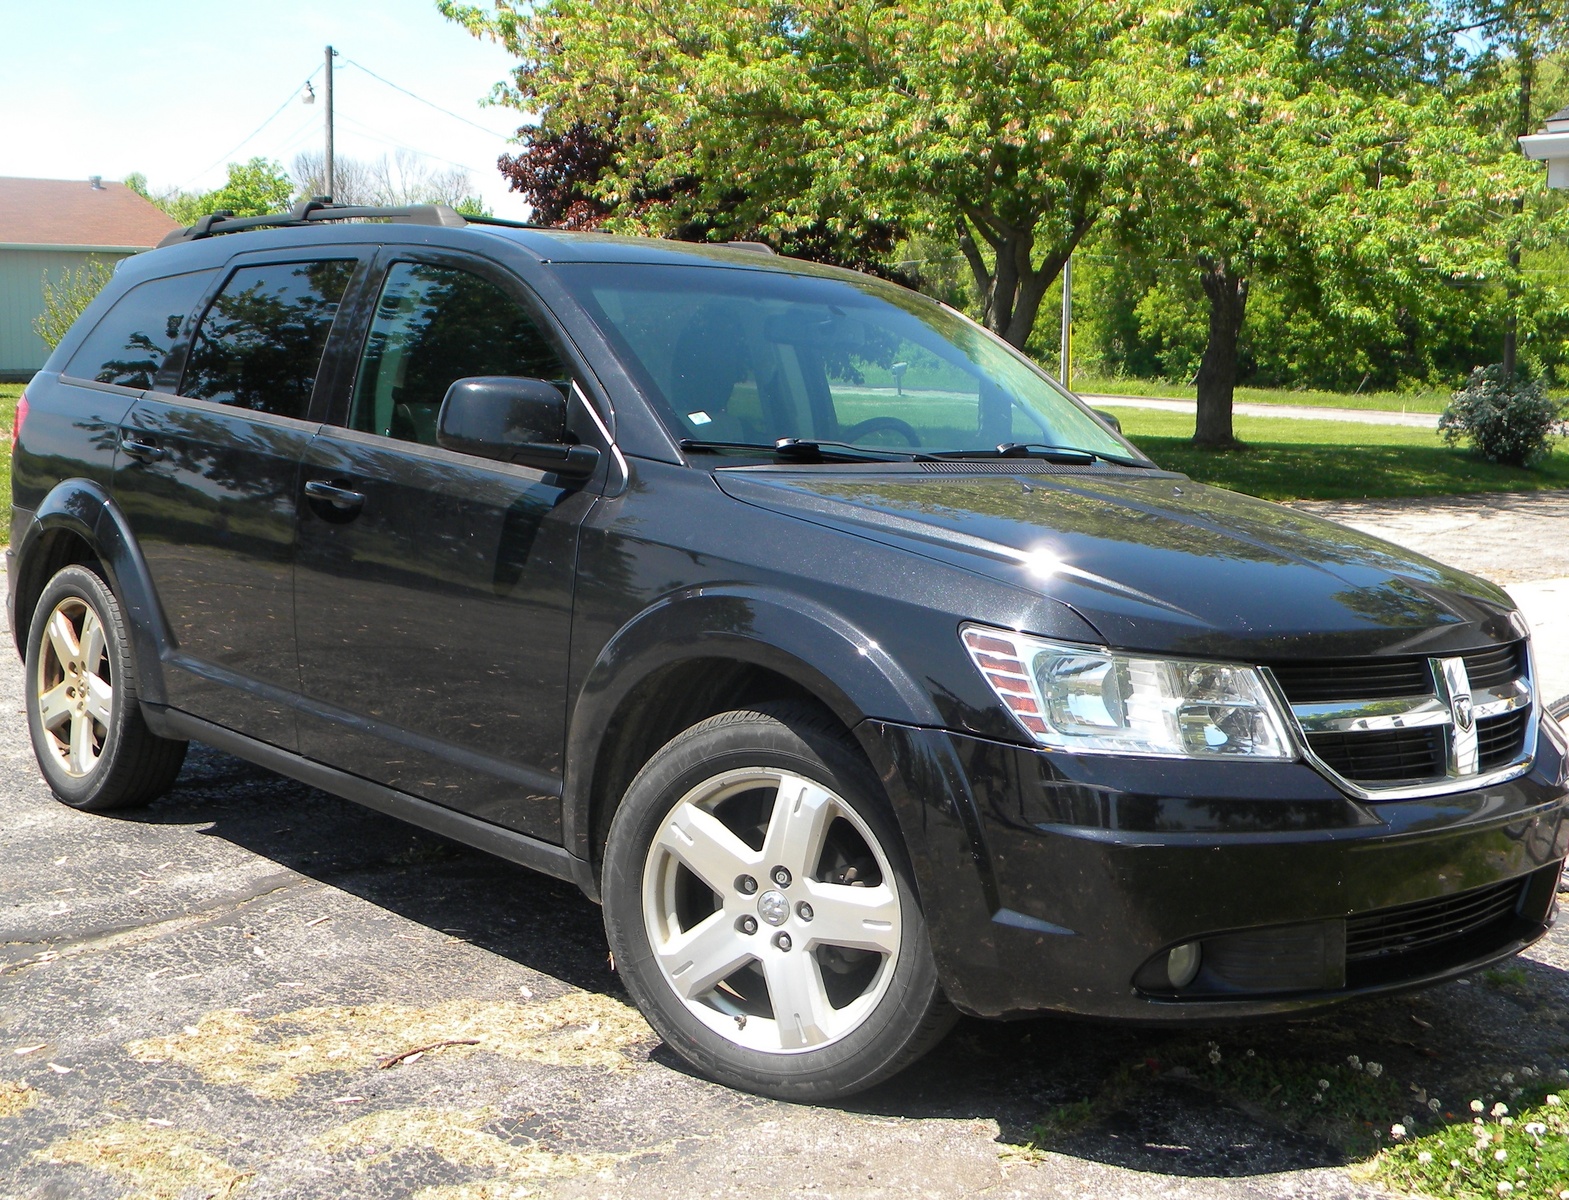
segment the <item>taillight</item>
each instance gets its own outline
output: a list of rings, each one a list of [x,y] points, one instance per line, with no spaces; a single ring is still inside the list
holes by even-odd
[[[20,397],[16,408],[11,435],[11,452],[14,457],[22,427],[29,410],[29,404],[25,390]]]

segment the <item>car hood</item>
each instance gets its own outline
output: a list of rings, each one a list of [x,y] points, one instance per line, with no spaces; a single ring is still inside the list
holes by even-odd
[[[1108,645],[1128,649],[1269,661],[1324,657],[1457,652],[1517,638],[1523,630],[1507,595],[1491,584],[1372,536],[1286,508],[1166,473],[1103,470],[1051,473],[929,474],[914,468],[725,469],[714,473],[719,486],[732,498],[975,571],[1068,605],[1097,629]],[[1007,612],[976,612],[974,620],[1014,625]]]

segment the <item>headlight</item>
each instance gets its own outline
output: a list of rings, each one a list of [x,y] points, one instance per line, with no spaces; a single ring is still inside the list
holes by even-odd
[[[1254,667],[1122,655],[1091,647],[1062,644],[984,626],[965,625],[960,636],[979,670],[1019,724],[1041,745],[1075,752],[1210,759],[1243,757],[1290,761],[1296,753],[1286,732],[1286,720]]]

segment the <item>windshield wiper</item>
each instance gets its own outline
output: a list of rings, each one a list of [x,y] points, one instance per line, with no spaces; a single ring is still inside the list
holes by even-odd
[[[706,453],[743,452],[771,453],[786,461],[819,462],[827,460],[889,462],[930,460],[931,456],[898,451],[864,447],[838,441],[784,437],[771,444],[761,443],[710,441],[695,439],[683,439],[678,443],[683,451]]]
[[[1006,442],[998,445],[994,450],[982,449],[943,452],[937,456],[946,459],[987,458],[1033,458],[1063,465],[1088,465],[1098,460],[1116,463],[1122,465],[1144,467],[1148,464],[1119,456],[1114,456],[1079,448],[1029,442]]]

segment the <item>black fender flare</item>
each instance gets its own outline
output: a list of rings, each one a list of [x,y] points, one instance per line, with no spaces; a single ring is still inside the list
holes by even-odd
[[[174,645],[174,638],[158,600],[152,577],[124,515],[101,484],[85,478],[62,480],[42,499],[13,554],[13,630],[18,649],[25,658],[26,628],[32,617],[30,605],[48,581],[36,577],[45,568],[41,550],[50,534],[65,529],[85,542],[100,563],[128,621],[136,660],[141,700],[154,706],[167,702],[161,662]]]
[[[798,684],[825,704],[852,731],[870,717],[927,727],[942,724],[930,695],[871,637],[838,612],[802,595],[764,587],[711,585],[689,589],[661,598],[626,623],[602,648],[579,690],[570,715],[563,786],[563,839],[571,854],[591,861],[593,829],[592,799],[600,748],[614,716],[627,696],[654,672],[692,659],[719,658],[764,667]]]

